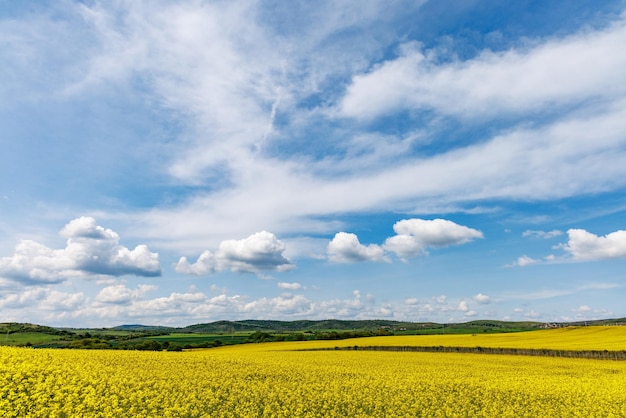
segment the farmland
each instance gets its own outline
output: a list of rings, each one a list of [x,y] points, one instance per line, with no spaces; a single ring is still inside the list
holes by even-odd
[[[367,339],[367,344],[354,339],[320,344],[328,347],[333,346],[367,345],[372,346],[425,346],[474,347],[546,349],[565,350],[626,350],[626,327],[606,326],[594,326],[592,327],[569,327],[520,333],[484,334],[427,335],[397,336],[393,338],[379,337],[372,337]]]
[[[184,348],[207,348],[225,345],[256,342],[316,340],[338,340],[356,337],[365,337],[377,335],[454,334],[481,333],[504,333],[536,330],[540,323],[526,322],[477,321],[458,324],[418,323],[375,320],[353,321],[330,320],[312,321],[308,320],[292,321],[246,320],[244,321],[218,321],[211,323],[191,325],[183,328],[174,328],[159,326],[127,325],[111,328],[84,329],[66,328],[57,329],[33,324],[9,323],[0,323],[0,345],[31,346],[38,348],[142,349],[150,350]]]
[[[475,417],[626,416],[626,362],[619,361],[475,354],[356,351],[299,351],[336,345],[403,345],[408,343],[460,345],[464,344],[501,345],[566,349],[581,347],[588,349],[625,349],[626,329],[622,327],[589,327],[500,335],[376,337],[337,341],[301,341],[235,345],[203,350],[167,352],[65,350],[0,347],[0,417],[114,416],[163,417],[250,417],[406,416],[429,417],[468,416]]]

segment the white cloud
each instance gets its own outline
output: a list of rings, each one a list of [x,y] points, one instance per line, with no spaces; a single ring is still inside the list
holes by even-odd
[[[539,263],[542,261],[538,259],[534,259],[526,255],[522,255],[514,262],[507,266],[518,266],[522,267]]]
[[[119,276],[129,274],[144,276],[157,276],[161,274],[158,254],[150,252],[146,245],[138,245],[135,249],[131,250],[119,244],[119,237],[114,231],[98,226],[92,217],[81,217],[70,222],[61,230],[60,235],[68,239],[65,249],[54,250],[31,240],[23,240],[16,247],[13,256],[0,258],[0,276],[27,283],[57,283],[72,277],[87,277],[91,275],[100,275]]]
[[[409,298],[402,301],[377,303],[373,294],[362,296],[359,290],[353,291],[351,297],[313,300],[303,295],[286,292],[278,295],[253,298],[248,296],[221,294],[210,296],[192,287],[185,292],[172,292],[165,296],[149,297],[156,287],[151,285],[143,284],[131,289],[121,283],[102,288],[95,298],[91,298],[82,293],[61,292],[45,287],[30,287],[20,292],[0,293],[0,308],[6,318],[15,318],[19,312],[19,320],[53,325],[66,326],[80,318],[86,326],[114,326],[123,323],[142,323],[181,326],[216,320],[269,319],[285,319],[287,315],[292,318],[321,319],[335,318],[378,319],[386,317],[401,320],[417,321],[421,320],[441,322],[447,320],[449,312],[460,311],[468,318],[475,315],[466,302],[461,301],[452,305],[438,303],[434,304],[420,302],[415,298]]]
[[[464,312],[468,312],[470,309],[466,301],[462,300],[463,301],[460,301],[457,307],[457,310]]]
[[[179,268],[194,275],[229,270],[257,272],[289,269],[295,257],[326,257],[328,240],[310,239],[305,235],[328,236],[351,227],[333,219],[350,219],[351,214],[393,213],[432,214],[442,210],[467,211],[479,202],[540,200],[619,190],[626,185],[625,145],[626,105],[624,98],[624,20],[597,31],[592,24],[564,39],[535,39],[509,51],[479,53],[471,61],[437,60],[437,53],[407,43],[396,60],[383,61],[397,40],[398,31],[380,29],[382,20],[409,3],[367,2],[323,2],[305,7],[305,2],[266,9],[261,1],[185,2],[172,3],[92,2],[87,4],[64,2],[21,15],[30,21],[3,20],[0,39],[10,65],[3,74],[0,97],[45,105],[101,103],[125,114],[116,98],[133,97],[164,120],[147,133],[133,115],[103,125],[128,124],[138,138],[150,138],[150,150],[159,149],[159,156],[139,156],[134,166],[153,169],[144,177],[158,180],[159,193],[137,176],[119,176],[133,179],[152,196],[169,196],[174,199],[149,210],[129,198],[126,208],[102,216],[117,217],[121,235],[182,254],[202,255],[196,260],[180,259]],[[84,243],[110,243],[120,239],[111,230],[76,223],[63,232],[75,242],[65,250],[50,249],[37,237],[19,244],[13,257],[0,258],[0,287],[10,289],[4,276],[31,283],[52,283],[107,271],[111,278],[135,266],[140,274],[155,274],[153,253],[141,246],[116,253],[116,257],[102,262],[102,249]],[[460,243],[430,241],[410,232],[365,246],[354,239],[352,248],[339,248],[337,258],[386,261],[391,252],[402,258],[418,256],[433,248]],[[222,250],[222,241],[265,229],[290,238],[282,241],[287,248],[265,266],[240,247]],[[103,313],[136,305],[131,290],[109,282],[97,297]],[[332,111],[367,121],[388,114],[389,109],[407,110],[396,134],[388,123],[356,123]],[[181,304],[196,313],[202,310],[187,300],[199,297],[196,291],[168,295],[162,306]],[[242,301],[225,297],[205,302],[213,309]],[[114,207],[75,193],[81,203],[109,209]],[[283,296],[278,300],[269,297],[264,307],[298,302]],[[442,139],[437,124],[462,127]],[[111,146],[111,155],[129,154],[126,147]],[[535,236],[548,238],[554,231],[531,231]],[[118,166],[103,164],[105,173],[117,172]],[[517,265],[542,262],[525,256]],[[309,13],[284,14],[291,7]],[[80,156],[94,149],[87,141]],[[388,314],[394,309],[380,305],[380,313]],[[100,258],[83,257],[87,249]],[[263,259],[272,249],[256,252]]]
[[[397,235],[387,238],[382,246],[375,244],[364,245],[360,243],[356,234],[341,232],[337,233],[328,245],[327,253],[331,262],[344,263],[367,261],[389,262],[390,260],[384,252],[395,252],[404,262],[408,258],[423,254],[428,247],[442,247],[462,244],[483,236],[482,232],[442,219],[429,220],[415,219],[407,219],[396,222],[393,228]]]
[[[385,256],[383,248],[377,244],[364,245],[360,243],[358,238],[355,234],[343,232],[338,232],[329,243],[327,249],[329,260],[336,263],[348,263],[365,261],[386,262],[390,260]]]
[[[470,117],[499,115],[505,112],[539,111],[544,108],[574,103],[596,98],[600,95],[619,96],[625,92],[623,81],[626,58],[621,52],[622,45],[626,42],[626,22],[621,20],[601,31],[584,31],[566,38],[540,43],[533,47],[496,53],[485,51],[475,58],[466,62],[456,61],[439,66],[436,54],[425,53],[415,44],[407,44],[401,48],[399,57],[376,66],[368,73],[355,76],[339,107],[341,115],[363,119],[370,119],[401,109],[434,109],[442,113]]]
[[[473,298],[473,300],[480,304],[487,304],[491,303],[491,298],[487,295],[481,293],[477,293]]]
[[[62,292],[50,289],[45,299],[41,302],[40,308],[44,310],[55,311],[72,311],[79,308],[87,302],[87,298],[82,292],[76,293]]]
[[[113,304],[128,305],[135,299],[141,298],[150,291],[156,290],[156,286],[150,285],[139,285],[136,290],[129,289],[123,284],[114,285],[108,286],[100,290],[100,291],[95,298],[95,301],[107,304]]]
[[[386,239],[383,248],[387,251],[395,253],[403,260],[421,255],[425,252],[424,246],[420,243],[416,237],[405,234],[401,234]]]
[[[626,258],[626,231],[622,230],[610,233],[604,236],[599,236],[582,229],[571,229],[567,231],[569,238],[567,243],[561,244],[561,248],[570,254],[574,260],[579,260],[584,261]]]
[[[100,302],[107,303],[126,304],[130,303],[132,296],[132,291],[123,285],[119,285],[109,286],[101,290],[98,294],[95,299]]]
[[[575,309],[572,309],[572,313],[573,312],[581,314],[587,313],[592,311],[592,309],[590,306],[586,305],[582,305]]]
[[[524,237],[532,237],[546,239],[554,238],[563,234],[563,232],[559,230],[546,231],[534,230],[527,230],[522,233],[523,238]]]
[[[277,285],[278,287],[282,289],[293,290],[297,290],[303,288],[303,286],[299,283],[293,282],[295,283],[279,282]]]
[[[202,253],[194,264],[190,264],[186,257],[181,257],[176,267],[176,271],[180,273],[198,275],[205,275],[225,270],[240,272],[279,271],[283,272],[293,269],[294,265],[282,255],[285,250],[285,245],[272,233],[265,231],[261,231],[241,240],[228,240],[221,243],[218,250],[215,254],[208,250]]]
[[[400,257],[404,259],[417,256],[424,252],[427,247],[443,247],[453,245],[459,245],[484,236],[482,232],[455,223],[451,221],[442,219],[426,220],[414,218],[399,221],[394,224],[393,228],[397,235],[389,238],[385,241],[384,249],[395,253]]]
[[[71,293],[58,291],[53,289],[41,287],[33,287],[27,289],[20,293],[12,293],[0,298],[0,307],[6,312],[14,309],[19,311],[35,307],[35,311],[56,312],[62,313],[69,312],[79,309],[87,304],[89,300],[83,292]]]
[[[132,274],[146,276],[156,276],[161,274],[158,255],[149,251],[146,245],[138,245],[133,251],[119,245],[119,237],[115,232],[97,225],[95,219],[88,217],[81,217],[70,222],[62,229],[60,234],[68,239],[65,253],[68,257],[76,262],[76,269],[91,273],[118,276],[126,274]]]
[[[296,231],[303,233],[345,230],[320,219],[319,215],[371,210],[391,210],[440,206],[489,198],[538,198],[562,196],[623,186],[625,175],[623,147],[624,104],[614,103],[603,108],[586,109],[574,118],[562,117],[548,126],[507,127],[506,134],[481,139],[480,143],[430,156],[406,157],[390,162],[388,153],[399,156],[407,146],[406,138],[374,132],[356,132],[345,141],[374,151],[362,158],[374,160],[356,175],[320,176],[314,174],[329,166],[341,167],[360,161],[358,156],[336,157],[321,162],[284,155],[269,157],[265,146],[281,135],[288,136],[326,117],[317,109],[305,112],[299,104],[320,92],[333,105],[337,91],[324,90],[323,84],[345,78],[380,60],[379,52],[388,47],[380,36],[393,39],[395,33],[382,31],[351,49],[351,41],[335,36],[381,24],[395,9],[384,3],[350,3],[317,5],[297,30],[285,34],[264,28],[263,8],[255,3],[244,2],[137,5],[130,3],[80,5],[71,15],[80,18],[87,36],[72,35],[63,25],[42,18],[30,27],[36,33],[10,26],[2,34],[31,36],[15,50],[39,59],[40,52],[64,50],[44,42],[40,50],[31,50],[42,40],[61,38],[45,35],[51,31],[73,41],[85,38],[90,48],[75,48],[64,58],[79,57],[64,64],[61,87],[68,95],[116,86],[134,78],[145,82],[147,99],[174,113],[182,132],[168,147],[170,158],[157,163],[182,182],[207,185],[207,192],[199,192],[181,203],[128,216],[129,227],[137,236],[154,238],[159,246],[200,253],[209,239],[213,246],[227,238],[265,229],[279,233]],[[535,41],[532,47],[494,54],[486,51],[470,61],[441,64],[413,46],[405,45],[400,58],[385,63],[354,79],[342,104],[346,115],[375,116],[397,106],[431,108],[443,114],[488,114],[497,117],[517,106],[530,113],[548,104],[596,97],[612,99],[624,91],[614,80],[623,80],[622,54],[610,52],[622,45],[623,20],[599,31],[588,29],[562,40]],[[276,114],[295,125],[273,127]],[[590,60],[594,66],[573,66],[571,60]],[[344,42],[343,48],[326,48],[337,41]],[[406,251],[414,246],[406,242],[397,244]],[[381,100],[359,100],[372,95]],[[421,88],[425,94],[413,94]]]
[[[378,170],[367,171],[352,175],[315,177],[316,163],[267,162],[256,160],[246,166],[247,173],[227,191],[198,195],[178,207],[154,210],[131,217],[134,229],[141,229],[141,236],[150,236],[165,245],[195,247],[196,243],[223,236],[252,228],[266,228],[276,232],[294,234],[327,233],[338,230],[336,223],[320,221],[320,216],[341,213],[394,210],[426,206],[436,202],[440,205],[489,199],[554,199],[585,193],[604,191],[626,186],[626,170],[624,149],[625,137],[620,133],[626,131],[626,101],[582,115],[565,116],[547,125],[518,127],[480,142],[422,158],[409,158]],[[410,255],[418,251],[411,241],[396,244]],[[214,220],[209,224],[204,221],[208,218]]]
[[[553,254],[543,257],[543,259],[535,259],[525,255],[521,256],[514,262],[508,266],[518,266],[522,267],[546,262],[550,263],[567,262],[572,260],[577,261],[588,261],[626,258],[626,231],[620,230],[603,236],[599,236],[582,229],[571,229],[567,231],[568,237],[568,242],[554,246],[555,249],[561,248],[570,256],[566,257],[557,257]],[[525,235],[530,236],[540,236],[544,238],[549,238],[536,234],[537,231],[526,231],[531,233]]]
[[[194,264],[190,264],[185,256],[181,257],[178,262],[175,269],[177,272],[185,274],[191,274],[199,276],[202,275],[206,275],[214,273],[219,270],[217,265],[217,261],[215,256],[212,252],[207,250],[202,253],[198,258]]]
[[[255,300],[244,305],[243,310],[245,312],[252,312],[256,314],[259,312],[270,312],[274,315],[283,315],[287,314],[296,315],[304,315],[312,313],[312,302],[302,295],[283,294],[277,297],[271,298],[263,298]]]

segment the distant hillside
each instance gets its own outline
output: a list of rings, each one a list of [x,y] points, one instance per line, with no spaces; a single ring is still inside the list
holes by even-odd
[[[383,320],[341,320],[330,319],[316,321],[310,320],[288,321],[263,320],[221,321],[191,325],[180,329],[185,332],[196,332],[215,333],[256,331],[271,332],[316,331],[334,330],[339,331],[374,330],[385,328],[391,331],[415,331],[446,328],[451,329],[462,329],[473,328],[501,330],[513,329],[517,330],[534,329],[538,328],[543,324],[538,322],[510,322],[483,320],[457,324],[441,324],[430,322],[420,323]]]
[[[593,320],[585,321],[579,321],[563,323],[556,323],[557,326],[564,326],[562,325],[571,326],[591,326],[614,325],[618,325],[622,326],[626,325],[626,318],[616,318],[612,319]],[[545,324],[549,325],[550,323]]]
[[[66,331],[59,329],[35,324],[27,323],[20,323],[11,322],[7,323],[0,323],[0,333],[4,334],[25,333],[38,333],[54,335],[69,335],[70,333]]]
[[[374,330],[385,327],[399,328],[406,327],[412,327],[416,324],[402,322],[382,320],[338,320],[330,319],[317,321],[309,320],[287,321],[265,320],[221,321],[188,326],[182,329],[188,332],[210,332],[253,331],[276,332],[287,331],[312,331],[335,330]]]
[[[0,333],[6,336],[16,334],[46,334],[51,336],[66,337],[76,335],[80,336],[88,331],[94,333],[100,334],[104,332],[139,333],[150,335],[173,333],[203,333],[224,334],[236,332],[244,333],[248,332],[281,333],[306,332],[317,333],[332,331],[374,331],[382,329],[398,334],[467,333],[528,331],[534,329],[571,326],[613,325],[626,325],[626,318],[556,323],[547,323],[526,321],[522,322],[487,320],[478,320],[461,323],[407,322],[387,320],[339,320],[335,319],[315,320],[282,321],[274,320],[252,320],[230,321],[222,320],[213,322],[196,324],[178,328],[155,325],[127,324],[109,328],[87,329],[59,328],[27,323],[0,323]]]
[[[165,332],[173,332],[179,330],[179,328],[175,328],[169,327],[148,325],[134,324],[129,324],[125,325],[120,325],[109,329],[119,331],[142,332],[152,331]]]

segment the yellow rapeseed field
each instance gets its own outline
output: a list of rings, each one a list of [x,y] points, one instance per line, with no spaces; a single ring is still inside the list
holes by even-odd
[[[626,417],[626,362],[619,361],[474,354],[352,351],[293,351],[293,349],[320,347],[329,342],[252,344],[183,352],[100,351],[36,349],[0,347],[0,417],[586,417]],[[387,345],[401,345],[393,340],[401,337],[386,337]],[[358,339],[360,346],[368,345],[369,339]],[[525,333],[518,336],[533,337],[534,333]],[[595,350],[601,343],[597,338]]]
[[[336,341],[319,341],[316,346],[320,348],[325,347],[344,347],[357,345],[366,346],[436,346],[471,347],[516,348],[566,350],[604,350],[617,351],[626,350],[626,327],[618,326],[592,326],[588,327],[570,327],[527,332],[488,334],[479,333],[474,335],[470,334],[446,334],[444,329],[442,334],[430,335],[414,335],[387,337],[373,337],[365,339],[351,339]]]

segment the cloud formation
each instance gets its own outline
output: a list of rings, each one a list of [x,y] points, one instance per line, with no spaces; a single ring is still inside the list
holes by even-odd
[[[559,236],[563,235],[563,232],[559,230],[544,231],[538,230],[527,230],[522,233],[523,238],[524,237],[530,237],[546,239],[550,239]]]
[[[581,30],[567,37],[535,39],[501,52],[486,50],[467,60],[439,60],[437,49],[426,51],[411,42],[401,46],[397,57],[381,61],[381,53],[395,46],[396,37],[384,19],[420,9],[417,1],[390,6],[382,3],[320,3],[312,10],[302,5],[293,5],[312,21],[303,22],[298,13],[281,12],[300,23],[302,32],[275,30],[261,4],[242,2],[206,4],[186,3],[146,7],[127,4],[82,6],[79,13],[89,24],[89,35],[99,42],[88,58],[67,65],[68,69],[82,68],[76,90],[116,83],[138,76],[148,80],[150,98],[181,115],[194,115],[180,120],[182,132],[166,162],[154,163],[182,183],[207,186],[178,204],[150,210],[136,216],[146,238],[152,235],[185,253],[211,236],[213,246],[230,236],[266,229],[278,233],[327,233],[340,230],[319,218],[328,214],[402,209],[451,206],[488,199],[541,199],[615,188],[626,185],[623,150],[625,110],[623,100],[624,59],[620,53],[626,32],[624,18],[602,28]],[[436,153],[415,154],[416,141],[436,141],[438,132],[409,121],[410,132],[394,134],[347,125],[353,134],[346,134],[345,118],[375,119],[397,110],[434,112],[433,118],[450,117],[457,124],[477,115],[502,123],[503,129],[481,129],[478,140],[440,147]],[[329,158],[309,154],[302,131],[316,131],[316,149]],[[535,124],[532,117],[545,108],[559,111]],[[368,33],[375,28],[380,37],[359,36],[359,48],[352,48],[353,37]],[[348,90],[332,88],[337,80],[348,82]],[[355,176],[350,169],[367,166]],[[523,119],[510,122],[511,112]]]
[[[263,271],[274,271],[283,272],[295,268],[294,264],[282,255],[287,247],[273,234],[266,231],[261,231],[241,240],[227,240],[220,243],[218,250],[214,253],[208,250],[203,252],[193,264],[189,263],[186,257],[181,257],[176,267],[176,272],[195,275],[206,275],[221,271],[228,270],[235,272],[248,272],[253,273]]]
[[[117,284],[102,288],[95,298],[95,301],[106,304],[129,305],[134,300],[144,297],[149,291],[155,290],[158,288],[153,285],[139,285],[135,291],[122,284]]]
[[[596,235],[583,229],[570,229],[567,231],[568,237],[568,241],[555,246],[552,248],[565,250],[566,255],[558,257],[552,254],[544,257],[541,259],[532,258],[526,255],[521,256],[514,262],[507,266],[520,266],[520,267],[547,262],[590,261],[617,259],[626,258],[626,231],[620,230],[601,236]],[[548,238],[534,232],[526,235],[540,236],[543,238]],[[560,234],[547,234],[557,236]]]
[[[560,245],[561,248],[571,255],[574,260],[587,261],[626,258],[626,231],[620,230],[608,234],[604,236],[598,236],[583,229],[569,229],[567,232],[569,238],[567,243]]]
[[[387,253],[391,252],[396,254],[402,261],[425,254],[427,248],[439,248],[466,243],[479,238],[483,238],[482,232],[447,220],[441,219],[427,220],[414,218],[397,221],[393,227],[396,235],[386,239],[383,245],[371,244],[366,246],[360,243],[356,234],[343,232],[337,233],[328,245],[328,257],[331,262],[346,263],[365,261],[390,262]]]
[[[491,297],[490,297],[487,295],[481,293],[477,293],[473,298],[474,301],[480,304],[490,304],[491,302]]]
[[[296,282],[292,283],[283,282],[279,282],[277,285],[278,287],[282,289],[293,290],[297,290],[303,288],[303,286],[299,283]]]
[[[45,283],[58,283],[70,278],[106,275],[111,276],[133,275],[142,276],[159,276],[161,272],[158,253],[151,253],[146,245],[139,245],[132,250],[119,244],[119,235],[113,231],[97,225],[95,219],[90,217],[81,217],[71,221],[60,231],[60,235],[68,240],[65,249],[51,249],[32,240],[24,240],[17,244],[13,256],[0,258],[0,276],[28,284]]]
[[[378,245],[374,244],[365,245],[361,244],[357,236],[353,233],[339,232],[334,237],[329,243],[327,250],[329,261],[336,263],[349,263],[366,261],[383,262],[391,261],[386,256],[382,247]]]
[[[482,232],[465,226],[460,225],[448,220],[442,219],[427,220],[414,218],[402,220],[395,223],[393,229],[398,234],[386,240],[383,247],[388,251],[396,253],[401,259],[405,259],[417,256],[424,253],[428,247],[438,248],[467,243],[475,239],[483,238]]]
[[[509,267],[516,266],[523,267],[534,264],[541,263],[541,260],[537,259],[535,259],[526,255],[523,255],[519,257],[518,256],[517,260],[510,264]]]
[[[159,248],[161,259],[175,260],[178,272],[199,275],[230,271],[255,272],[261,279],[294,267],[292,261],[307,257],[306,268],[325,260],[341,263],[407,261],[445,247],[474,241],[495,224],[520,231],[541,224],[546,231],[527,230],[524,237],[554,239],[568,219],[593,220],[594,228],[619,223],[619,195],[626,185],[626,58],[622,52],[626,37],[626,16],[619,0],[573,9],[554,1],[541,10],[508,4],[503,8],[473,4],[441,6],[428,0],[394,2],[349,0],[288,3],[235,0],[224,2],[186,0],[174,2],[45,2],[26,8],[8,3],[0,25],[0,54],[11,64],[0,71],[1,124],[14,136],[13,145],[0,154],[0,200],[2,248],[0,262],[0,300],[12,306],[55,306],[76,307],[65,315],[123,318],[202,318],[210,316],[332,315],[420,317],[440,313],[439,320],[480,311],[488,296],[476,293],[503,271],[489,270],[478,280],[435,280],[444,269],[452,277],[484,267],[498,255],[511,261],[524,252],[513,252],[496,232],[484,245],[473,245],[415,267],[395,265],[395,283],[368,278],[364,295],[386,285],[389,291],[375,307],[369,296],[335,300],[336,288],[315,302],[303,294],[338,276],[358,281],[367,267],[326,266],[328,275],[315,282],[314,272],[294,271],[287,282],[257,282],[245,290],[250,296],[227,295],[219,274],[208,298],[200,290],[180,290],[180,280],[163,280],[159,298],[146,298],[141,287],[118,284],[119,274],[156,275],[160,270],[154,256],[145,246],[122,248],[118,235],[91,222],[75,222],[60,232],[69,244],[61,251],[39,239],[23,242],[23,224],[40,231],[52,217],[88,206],[103,219],[115,219],[118,233]],[[557,259],[537,256],[531,249],[515,265],[622,257],[618,241],[608,236],[571,236]],[[374,224],[393,216],[445,217],[452,213],[467,213],[475,230],[443,220],[403,220],[386,233],[371,227],[366,237],[351,220]],[[101,280],[78,284],[85,294],[58,292],[9,293],[23,283],[52,288],[53,283],[94,276]],[[455,288],[450,298],[419,299],[426,290],[421,279],[431,279],[433,295]],[[518,285],[541,289],[543,277],[534,274]],[[286,238],[281,242],[271,236],[232,240],[265,230]],[[619,263],[604,263],[602,277],[619,273]],[[563,278],[578,269],[573,264],[554,267]],[[511,219],[541,218],[541,223],[511,225]],[[465,310],[457,310],[459,289],[464,288]],[[405,310],[393,306],[392,298],[404,300]],[[600,208],[614,216],[598,219]],[[520,272],[509,269],[502,274],[516,277]],[[445,12],[446,19],[426,20]],[[174,274],[169,260],[164,274]]]
[[[438,64],[436,51],[425,52],[415,43],[403,44],[398,57],[375,67],[369,72],[354,77],[339,107],[341,115],[362,119],[372,119],[401,109],[433,109],[439,112],[463,117],[490,116],[506,113],[534,111],[550,106],[567,105],[597,97],[599,91],[618,97],[625,92],[621,82],[626,64],[626,57],[620,53],[621,47],[626,41],[626,21],[622,20],[601,31],[582,33],[540,44],[530,48],[514,49],[498,53],[485,51],[473,59],[466,61],[455,60],[442,66]]]

